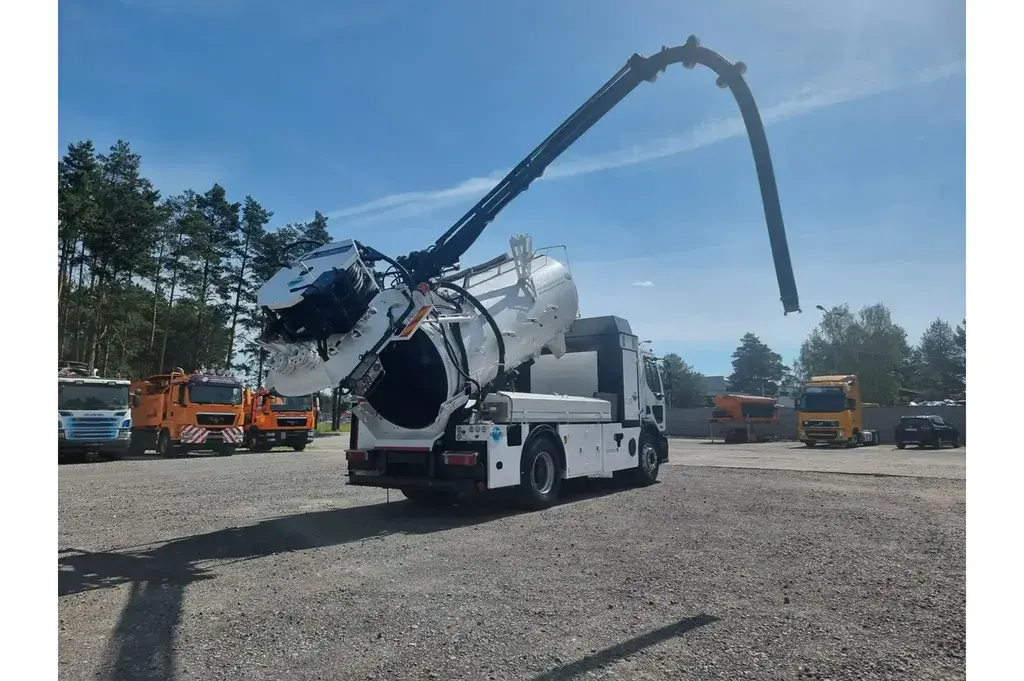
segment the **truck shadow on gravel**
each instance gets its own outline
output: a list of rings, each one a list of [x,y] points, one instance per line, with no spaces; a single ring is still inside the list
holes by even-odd
[[[92,552],[69,548],[58,551],[58,596],[62,597],[130,584],[131,590],[105,652],[106,678],[116,681],[169,681],[175,679],[175,632],[182,615],[185,588],[194,582],[215,579],[217,567],[279,554],[382,539],[394,535],[426,534],[485,523],[519,513],[500,496],[450,508],[423,510],[397,496],[403,500],[269,518],[251,526],[228,528],[208,533],[172,539],[158,545],[147,545],[106,552]],[[572,482],[564,491],[559,506],[626,491],[607,478]]]
[[[626,658],[648,648],[675,637],[681,636],[695,629],[717,622],[719,618],[705,614],[694,617],[686,618],[599,651],[572,663],[566,664],[534,677],[529,681],[565,681],[581,677],[598,670],[618,660]]]

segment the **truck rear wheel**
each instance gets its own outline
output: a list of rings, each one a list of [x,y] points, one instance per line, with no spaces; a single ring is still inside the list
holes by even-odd
[[[519,502],[526,510],[541,510],[552,506],[558,498],[562,481],[557,446],[548,435],[539,435],[530,440],[522,455],[520,469]]]

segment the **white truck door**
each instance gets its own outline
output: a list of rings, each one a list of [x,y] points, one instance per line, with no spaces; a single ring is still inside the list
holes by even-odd
[[[624,421],[628,422],[640,420],[639,369],[639,357],[636,351],[623,349],[623,389]]]

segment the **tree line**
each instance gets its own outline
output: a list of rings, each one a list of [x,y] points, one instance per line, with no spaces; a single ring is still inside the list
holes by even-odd
[[[254,341],[263,323],[256,305],[256,290],[280,268],[283,248],[298,239],[330,242],[326,217],[317,211],[311,221],[268,228],[273,213],[248,194],[240,201],[231,201],[225,188],[219,184],[166,197],[142,174],[141,157],[120,139],[105,154],[98,153],[91,139],[70,144],[58,164],[58,316],[59,360],[84,362],[104,375],[143,376],[175,368],[235,371],[253,385],[258,382],[259,350]]]
[[[863,307],[856,314],[845,304],[824,311],[821,319],[801,346],[798,358],[793,366],[787,366],[782,357],[752,333],[745,334],[732,355],[732,373],[727,379],[730,392],[777,397],[784,385],[800,385],[813,375],[857,374],[861,382],[862,400],[888,406],[910,400],[964,399],[966,390],[966,320],[954,325],[940,318],[932,321],[916,344],[911,344],[905,329],[893,321],[890,311],[883,303]],[[665,369],[670,376],[669,396],[674,407],[708,406],[702,375],[675,353],[664,356]]]
[[[240,201],[231,201],[220,183],[202,191],[190,189],[166,198],[142,172],[141,157],[122,139],[100,154],[90,139],[70,144],[58,164],[58,324],[60,361],[81,361],[105,374],[138,377],[175,368],[235,371],[251,385],[259,383],[260,351],[254,341],[263,324],[256,302],[256,290],[280,269],[284,247],[298,239],[331,242],[325,215],[315,211],[312,221],[269,228],[273,213],[248,194]],[[962,397],[965,391],[966,325],[935,319],[915,346],[882,303],[853,312],[845,304],[823,311],[822,319],[802,345],[797,362],[791,367],[753,333],[746,333],[732,356],[731,392],[777,396],[781,386],[821,374],[854,372],[860,376],[864,401],[891,404],[908,395],[929,399]],[[671,380],[670,398],[674,406],[704,406],[707,402],[701,374],[672,352],[663,358]]]

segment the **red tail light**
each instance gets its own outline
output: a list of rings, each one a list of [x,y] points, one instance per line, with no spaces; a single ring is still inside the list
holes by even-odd
[[[450,452],[444,454],[444,462],[446,465],[461,466],[473,466],[477,464],[478,455],[474,452]]]
[[[353,450],[349,449],[351,450],[346,450],[346,460],[349,462],[365,462],[367,459],[367,452],[363,450]]]

